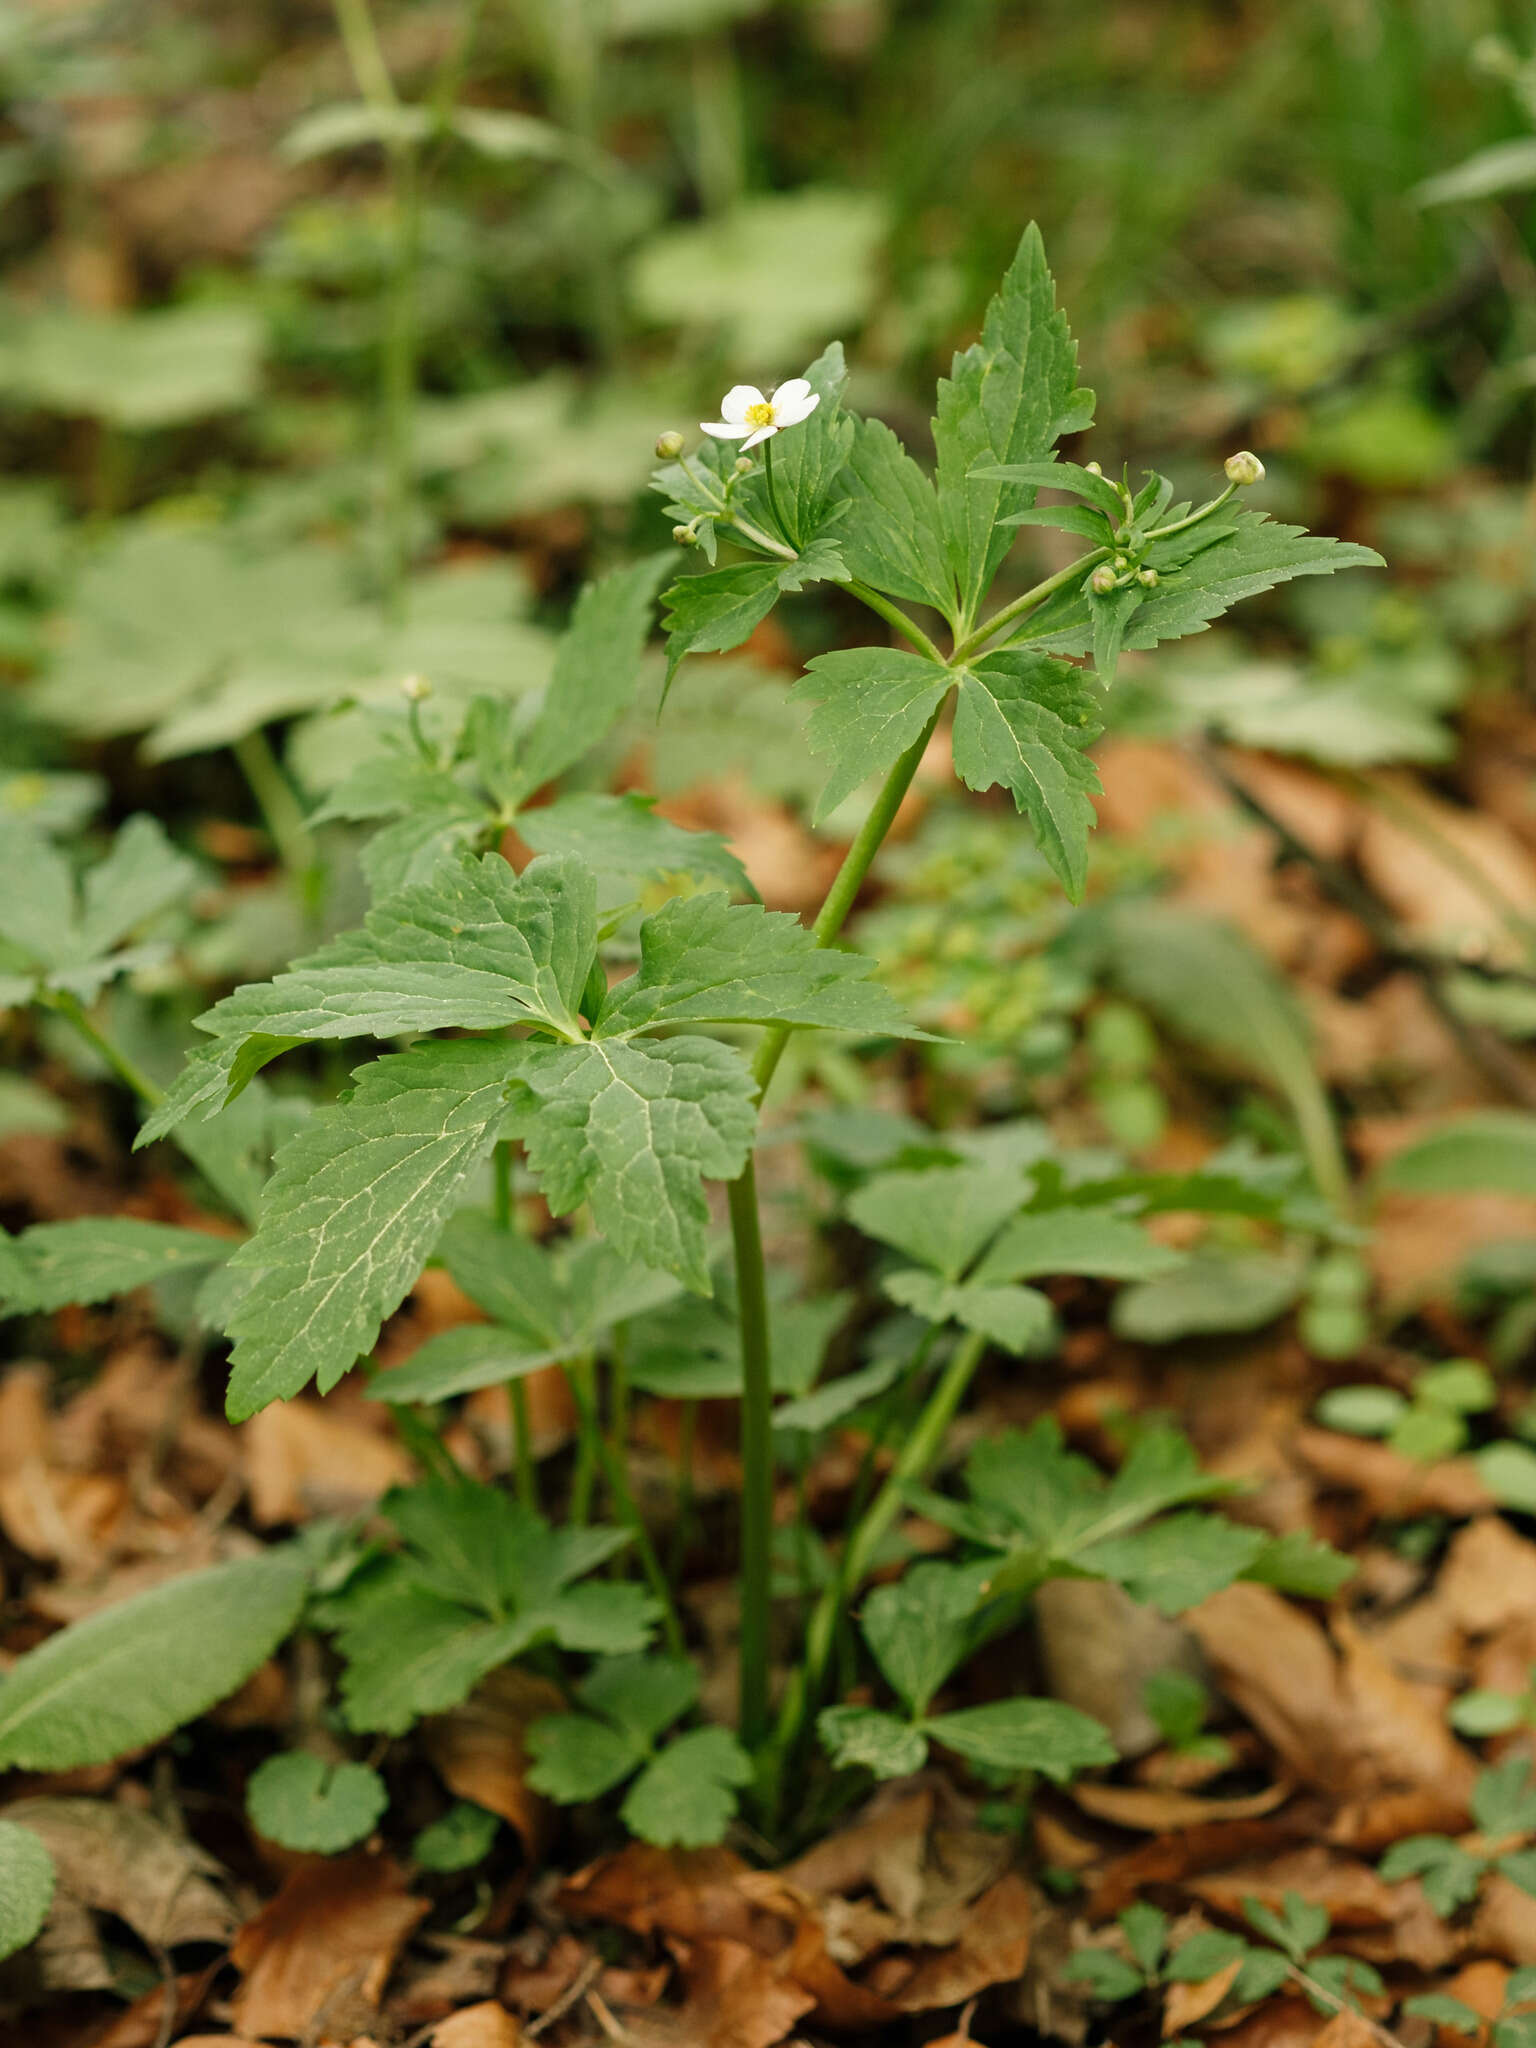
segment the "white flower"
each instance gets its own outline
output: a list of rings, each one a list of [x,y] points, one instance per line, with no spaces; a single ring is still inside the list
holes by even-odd
[[[731,389],[722,400],[720,421],[700,423],[704,432],[719,440],[740,440],[745,451],[769,439],[783,429],[806,420],[821,400],[804,378],[794,378],[777,387],[769,399],[758,388],[741,384]]]

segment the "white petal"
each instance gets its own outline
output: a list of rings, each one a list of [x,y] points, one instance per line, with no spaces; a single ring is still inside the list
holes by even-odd
[[[742,442],[742,448],[743,452],[771,438],[779,432],[778,424],[769,424],[758,429]]]
[[[755,387],[739,384],[728,391],[721,403],[722,420],[739,425],[746,422],[748,408],[766,403],[762,392]]]
[[[801,422],[808,417],[820,403],[820,395],[810,391],[809,386],[802,380],[793,380],[793,384],[798,387],[787,399],[783,394],[792,387],[783,387],[775,394],[774,403],[778,425],[790,426]]]
[[[776,409],[791,408],[795,407],[811,393],[811,387],[807,379],[801,378],[793,378],[779,385],[774,391],[772,400]]]
[[[739,440],[750,431],[745,423],[721,421],[713,423],[701,422],[701,430],[714,438],[724,440]]]

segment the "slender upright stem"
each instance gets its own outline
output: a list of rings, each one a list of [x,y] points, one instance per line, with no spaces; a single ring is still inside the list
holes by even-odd
[[[583,1441],[593,1445],[620,1520],[629,1529],[644,1576],[660,1608],[662,1630],[669,1649],[680,1656],[687,1652],[684,1635],[668,1582],[629,1485],[624,1462],[604,1435],[593,1395],[594,1386],[589,1367],[587,1377],[572,1374],[571,1383],[581,1420]]]
[[[315,839],[295,790],[276,757],[264,731],[259,728],[236,740],[232,750],[256,801],[274,847],[289,876],[308,895],[318,867]]]
[[[745,1171],[728,1189],[737,1282],[743,1382],[741,1404],[742,1493],[740,1517],[741,1538],[740,1701],[739,1717],[742,1741],[754,1748],[768,1732],[773,1475],[771,1358],[764,1261],[755,1180],[755,1162],[750,1159]]]
[[[687,1555],[693,1515],[694,1489],[694,1470],[699,1402],[690,1399],[683,1402],[679,1436],[673,1534],[670,1548],[669,1575],[674,1582],[680,1579]]]
[[[51,1000],[51,1006],[70,1023],[80,1037],[85,1040],[124,1084],[149,1107],[156,1107],[163,1099],[163,1091],[117,1046],[94,1023],[77,997],[67,993],[58,993]]]
[[[533,1452],[531,1408],[526,1378],[514,1375],[507,1382],[513,1465],[518,1499],[537,1512],[540,1503],[536,1461]],[[510,1235],[515,1229],[517,1221],[513,1199],[512,1141],[500,1140],[493,1151],[493,1215],[498,1228]]]
[[[564,1368],[578,1418],[578,1437],[567,1518],[573,1526],[584,1527],[590,1519],[598,1457],[594,1366],[590,1357],[569,1361]]]
[[[824,1589],[812,1613],[807,1632],[804,1657],[782,1707],[773,1748],[781,1759],[793,1746],[821,1690],[834,1643],[838,1617],[863,1580],[880,1545],[898,1515],[906,1489],[924,1479],[940,1452],[950,1425],[986,1351],[987,1340],[981,1333],[971,1333],[959,1344],[932,1391],[883,1484],[849,1536],[836,1578]]]
[[[1077,581],[1098,563],[1109,558],[1112,549],[1104,547],[1085,554],[1022,594],[982,623],[956,646],[950,658],[951,665],[959,665],[978,653],[1006,627],[1042,604],[1059,590]]]

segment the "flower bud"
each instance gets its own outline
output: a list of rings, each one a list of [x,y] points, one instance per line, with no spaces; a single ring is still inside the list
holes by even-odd
[[[1123,554],[1116,554],[1112,561],[1115,572],[1124,573],[1130,566],[1129,558]]]
[[[1114,570],[1108,563],[1099,565],[1092,573],[1090,583],[1092,590],[1099,595],[1108,595],[1115,590],[1118,581]]]
[[[684,546],[692,546],[697,544],[698,537],[695,527],[691,525],[676,525],[672,531],[672,539],[678,544]]]
[[[403,695],[410,703],[420,703],[431,697],[433,691],[431,682],[424,676],[413,673],[403,678],[400,687]]]
[[[741,454],[736,460],[734,466],[734,473],[738,476],[743,476],[747,474],[753,469],[754,465],[750,457]]]
[[[655,444],[655,453],[658,458],[664,460],[673,460],[682,454],[685,445],[684,436],[676,430],[667,430],[659,435]]]
[[[1262,482],[1265,476],[1264,466],[1257,456],[1250,451],[1243,450],[1228,457],[1224,465],[1225,474],[1231,483],[1238,486],[1248,486]]]
[[[1102,467],[1097,461],[1091,461],[1085,465],[1087,473],[1097,477],[1102,477],[1103,474]]]
[[[1137,580],[1140,585],[1148,589],[1156,587],[1159,581],[1159,575],[1155,568],[1145,567],[1137,571]]]

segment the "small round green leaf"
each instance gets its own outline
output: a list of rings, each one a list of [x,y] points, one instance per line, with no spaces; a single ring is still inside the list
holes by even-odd
[[[490,1851],[500,1824],[497,1814],[470,1802],[460,1800],[455,1802],[442,1817],[421,1830],[415,1838],[412,1849],[413,1858],[422,1869],[441,1873],[451,1873],[471,1868],[483,1861]]]
[[[388,1792],[378,1773],[362,1763],[348,1762],[333,1765],[311,1752],[299,1751],[272,1756],[259,1767],[248,1782],[246,1796],[247,1814],[258,1833],[283,1847],[300,1852],[335,1854],[356,1845],[370,1834],[388,1805]]]
[[[30,1829],[12,1822],[0,1821],[0,1959],[26,1947],[40,1932],[51,1904],[55,1879],[54,1864],[46,1847]]]
[[[1395,1389],[1365,1385],[1338,1387],[1323,1395],[1317,1405],[1317,1416],[1325,1427],[1353,1435],[1372,1437],[1384,1436],[1400,1422],[1409,1407],[1405,1397]]]

